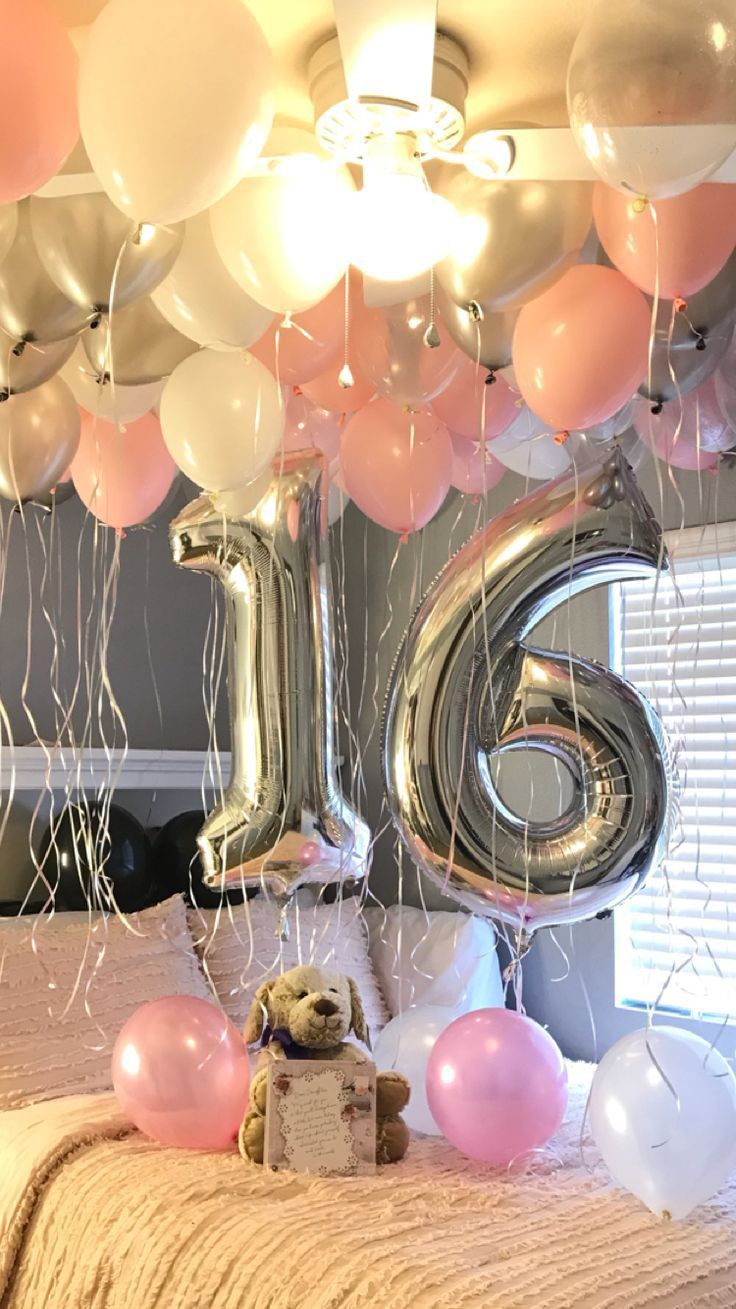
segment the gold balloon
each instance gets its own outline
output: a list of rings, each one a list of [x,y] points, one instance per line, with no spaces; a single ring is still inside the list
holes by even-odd
[[[509,310],[501,313],[487,312],[476,301],[472,309],[458,304],[440,288],[438,300],[442,321],[455,342],[467,356],[493,372],[511,364],[513,334],[519,310]]]
[[[28,200],[19,203],[17,228],[14,240],[7,255],[0,263],[0,326],[15,342],[30,341],[43,344],[62,340],[78,334],[92,318],[92,311],[82,309],[66,298],[49,276],[39,256],[32,233]]]
[[[183,242],[183,225],[157,226],[136,223],[124,214],[103,194],[84,194],[55,198],[32,197],[30,203],[31,224],[39,256],[50,277],[67,298],[85,309],[108,313],[114,288],[114,308],[121,308],[150,293],[167,275],[173,266]]]
[[[42,386],[23,394],[12,397],[0,405],[0,495],[15,502],[33,499],[51,489],[67,470],[76,452],[80,435],[80,412],[72,393],[60,378],[53,378]]]
[[[7,399],[8,395],[26,392],[37,388],[57,373],[72,355],[77,342],[75,337],[41,346],[31,343],[18,343],[0,329],[0,401]]]
[[[97,377],[109,376],[121,385],[137,386],[158,381],[167,376],[186,358],[198,350],[198,345],[175,330],[149,299],[144,299],[114,313],[96,328],[88,330],[83,337],[84,350]]]
[[[457,304],[478,303],[487,312],[518,308],[550,287],[576,260],[592,222],[592,187],[589,183],[545,181],[485,181],[467,171],[447,168],[441,174],[436,190],[451,202],[459,218],[451,252],[436,268],[440,284]]]

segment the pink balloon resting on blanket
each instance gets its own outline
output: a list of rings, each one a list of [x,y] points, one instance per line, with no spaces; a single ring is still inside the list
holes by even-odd
[[[247,1105],[249,1086],[249,1062],[246,1048],[236,1028],[216,1006],[198,997],[170,996],[142,1005],[124,1025],[115,1043],[112,1065],[113,1085],[121,1108],[141,1132],[164,1145],[195,1149],[221,1150],[233,1146]]]
[[[470,1012],[452,1022],[437,1039],[428,1061],[426,1086],[429,1109],[440,1130],[455,1147],[472,1158],[501,1167],[544,1145],[555,1134],[563,1119],[567,1101],[567,1074],[562,1054],[551,1036],[533,1020],[501,1007]]]

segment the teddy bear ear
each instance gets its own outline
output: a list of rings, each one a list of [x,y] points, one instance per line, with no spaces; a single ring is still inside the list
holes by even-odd
[[[354,979],[347,977],[351,1000],[351,1027],[358,1039],[371,1048],[369,1033],[358,986]]]
[[[255,994],[246,1022],[243,1034],[245,1043],[249,1045],[259,1040],[263,1032],[264,1022],[268,1021],[268,997],[275,983],[271,980],[261,984]]]

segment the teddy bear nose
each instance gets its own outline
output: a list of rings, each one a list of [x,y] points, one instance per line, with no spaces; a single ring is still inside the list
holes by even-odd
[[[328,1017],[334,1015],[337,1011],[337,1006],[330,1000],[326,998],[321,998],[315,1002],[314,1010],[318,1015]]]

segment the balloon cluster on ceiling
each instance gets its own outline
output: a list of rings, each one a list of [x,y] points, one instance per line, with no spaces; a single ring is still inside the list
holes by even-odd
[[[103,523],[119,528],[143,521],[162,503],[179,469],[232,512],[255,502],[278,452],[312,445],[324,451],[330,470],[332,515],[351,497],[368,516],[397,534],[419,529],[437,513],[451,485],[474,496],[498,483],[507,466],[535,479],[556,476],[598,444],[622,436],[629,453],[641,442],[671,466],[707,470],[736,442],[736,355],[730,346],[736,310],[736,190],[704,182],[736,145],[736,40],[720,0],[696,7],[677,0],[664,33],[648,0],[626,0],[626,22],[596,5],[573,50],[568,76],[569,121],[600,182],[495,181],[449,164],[438,168],[433,205],[432,274],[408,295],[406,265],[392,256],[390,222],[371,236],[350,169],[302,129],[273,128],[274,67],[265,39],[242,0],[207,0],[181,21],[179,0],[110,0],[88,32],[79,63],[68,35],[41,0],[27,0],[7,22],[1,58],[7,127],[0,162],[0,493],[15,501],[40,499],[70,476],[83,502]],[[76,145],[78,126],[101,193],[39,195]],[[354,266],[395,278],[393,290],[367,276],[365,292]]]

